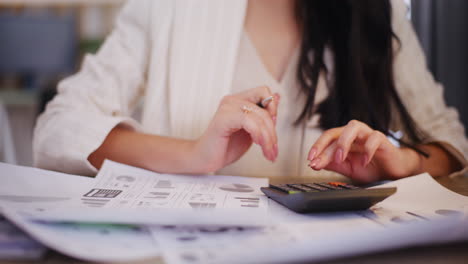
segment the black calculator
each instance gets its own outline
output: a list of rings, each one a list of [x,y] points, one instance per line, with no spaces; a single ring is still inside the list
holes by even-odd
[[[364,210],[385,199],[396,192],[396,187],[377,188],[367,189],[340,182],[328,182],[326,183],[303,183],[275,185],[271,184],[267,187],[262,187],[261,191],[270,198],[290,209],[299,213],[324,212],[360,210]]]

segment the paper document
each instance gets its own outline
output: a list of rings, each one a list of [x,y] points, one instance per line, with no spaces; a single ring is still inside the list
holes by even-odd
[[[468,197],[451,192],[440,185],[428,175],[424,174],[390,183],[383,186],[395,186],[399,189],[396,194],[368,210],[358,212],[311,214],[304,215],[295,213],[270,200],[269,210],[271,217],[277,220],[274,226],[248,229],[238,228],[213,229],[212,232],[191,228],[170,228],[154,227],[150,230],[157,241],[165,241],[161,246],[166,263],[281,263],[299,261],[323,260],[328,258],[361,254],[387,249],[468,239]]]
[[[0,165],[5,185],[0,185],[0,205],[6,218],[17,225],[36,240],[51,248],[70,256],[91,261],[126,262],[162,255],[167,263],[281,263],[297,261],[315,261],[408,246],[468,239],[468,198],[450,191],[425,174],[392,182],[378,187],[397,186],[397,193],[366,211],[305,214],[298,214],[265,197],[258,189],[267,185],[267,180],[238,177],[214,176],[188,176],[159,174],[107,161],[96,179],[65,175],[39,170]],[[119,225],[94,225],[72,223],[79,222],[119,223]],[[121,225],[126,223],[138,223],[142,225]]]
[[[20,168],[23,172],[19,180],[8,178],[9,183],[7,188],[0,188],[0,206],[9,206],[16,209],[20,209],[37,219],[51,221],[71,221],[140,224],[196,224],[205,225],[209,224],[220,225],[264,225],[268,220],[268,200],[260,191],[260,187],[268,185],[268,180],[263,178],[253,178],[228,176],[176,175],[160,174],[106,160],[98,175],[94,178],[89,178],[52,173],[47,174],[43,171],[34,169]],[[2,165],[12,171],[17,167]]]
[[[30,234],[38,241],[44,245],[68,256],[88,261],[99,262],[120,262],[125,263],[131,261],[139,260],[157,257],[161,254],[157,243],[153,238],[150,231],[144,226],[100,224],[74,223],[63,223],[39,221],[29,218],[27,215],[6,209],[4,214],[8,215],[8,219],[14,222],[23,230]]]
[[[31,238],[26,234],[1,216],[0,217],[0,260],[36,260],[41,258],[45,253],[47,249],[42,245]]]
[[[96,182],[93,188],[81,198],[84,204],[90,207],[147,209],[164,208],[190,208],[197,209],[204,208],[242,209],[267,210],[267,200],[259,188],[268,185],[268,179],[222,176],[192,176],[159,174],[112,162],[107,160],[96,178]]]
[[[79,197],[91,187],[94,179],[89,177],[78,176],[60,173],[33,168],[24,167],[0,163],[0,176],[1,180],[0,189],[0,208],[3,206],[10,206],[16,208],[32,208],[36,209],[71,206],[77,204]]]

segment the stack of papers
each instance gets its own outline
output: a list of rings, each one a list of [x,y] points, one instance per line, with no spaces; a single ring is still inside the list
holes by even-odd
[[[20,230],[15,226],[2,217],[0,215],[0,259],[15,260],[33,260],[38,259],[42,257],[46,251],[46,248],[31,238],[26,234]]]
[[[197,176],[160,174],[112,162],[106,161],[98,175],[94,178],[68,175],[36,169],[0,164],[0,176],[4,184],[0,185],[0,206],[6,218],[41,244],[75,258],[92,261],[111,262],[124,262],[147,259],[162,256],[166,263],[200,263],[273,262],[277,263],[310,260],[321,260],[333,257],[346,256],[393,248],[468,239],[468,198],[445,189],[426,174],[400,180],[384,185],[397,187],[397,193],[366,211],[339,213],[307,214],[297,214],[266,198],[260,191],[260,187],[268,185],[268,180],[229,176]]]

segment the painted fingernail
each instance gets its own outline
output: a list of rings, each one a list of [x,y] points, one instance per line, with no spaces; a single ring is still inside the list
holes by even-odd
[[[308,159],[310,161],[314,160],[316,153],[317,155],[317,150],[314,146],[314,148],[312,148],[309,156]]]
[[[277,156],[276,143],[271,149],[272,161],[275,161]]]
[[[309,165],[311,168],[315,167],[316,163],[316,161],[314,160],[310,162]]]
[[[343,162],[343,150],[342,148],[338,148],[338,150],[336,152],[335,157],[335,161],[336,163],[340,163]]]
[[[266,156],[269,161],[273,161],[272,151],[271,150],[267,150],[266,152]]]
[[[276,98],[278,102],[279,102],[279,101],[281,98],[282,97],[278,94],[276,94]]]
[[[265,152],[267,159],[271,161],[272,159],[272,154],[271,149],[269,149],[267,148]]]
[[[314,169],[318,169],[317,168],[320,162],[320,158],[316,158],[318,159],[313,160],[311,164],[311,168],[312,166]]]

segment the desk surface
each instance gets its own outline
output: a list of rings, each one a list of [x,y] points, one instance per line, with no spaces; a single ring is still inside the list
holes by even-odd
[[[431,264],[442,263],[466,264],[468,259],[468,241],[464,242],[452,243],[440,245],[421,246],[387,251],[338,259],[319,262],[321,264],[336,264],[349,263],[353,264],[380,263],[397,263],[401,264],[412,263],[410,264],[427,263]],[[468,196],[468,174],[450,178],[446,177],[437,179],[440,184],[458,193]],[[44,264],[57,264],[61,263],[74,264],[78,264],[87,263],[81,261],[72,259],[51,251],[45,256],[44,260],[31,262],[24,261],[18,262],[4,261],[0,261],[0,264],[9,264],[13,263],[22,264],[29,264],[33,263]],[[271,181],[275,183],[297,181],[310,181],[310,179],[298,178],[287,178],[283,179],[275,179]],[[136,262],[132,264],[153,264],[164,263],[161,258],[157,258]]]

